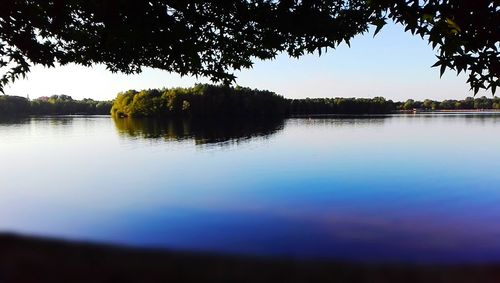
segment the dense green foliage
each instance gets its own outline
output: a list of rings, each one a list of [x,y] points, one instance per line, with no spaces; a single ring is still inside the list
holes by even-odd
[[[97,115],[108,115],[112,105],[112,101],[96,101],[91,99],[75,100],[71,97],[66,95],[55,95],[48,97],[41,97],[30,101],[26,98],[22,97],[2,95],[0,98],[0,116],[5,117],[35,115],[72,115],[76,114]]]
[[[251,67],[254,59],[272,59],[282,52],[294,57],[316,52],[320,54],[343,43],[349,43],[354,36],[367,32],[370,27],[376,27],[375,34],[390,20],[403,25],[405,29],[426,39],[436,49],[438,60],[435,66],[439,66],[442,73],[446,68],[469,73],[469,83],[476,93],[481,88],[494,90],[500,83],[500,55],[499,51],[500,29],[498,22],[500,11],[500,2],[496,0],[278,0],[234,0],[222,1],[200,0],[154,0],[150,1],[110,0],[93,1],[83,0],[60,1],[2,0],[0,12],[0,67],[6,70],[0,80],[0,92],[7,83],[27,74],[33,64],[49,65],[74,63],[89,66],[96,64],[105,64],[109,70],[129,73],[140,72],[142,67],[153,67],[181,74],[200,75],[228,83],[236,79],[231,71]]]
[[[0,117],[5,117],[24,116],[30,114],[30,103],[26,98],[17,96],[12,96],[2,95],[0,98]]]
[[[381,97],[376,97],[372,99],[360,98],[316,98],[312,99],[308,98],[304,99],[294,99],[289,101],[289,113],[293,115],[327,114],[378,114],[389,113],[395,110],[395,103],[391,100],[387,100]]]
[[[404,110],[420,109],[429,110],[455,110],[488,109],[500,109],[500,97],[488,98],[484,96],[479,98],[468,97],[463,100],[445,100],[440,102],[428,99],[423,101],[415,101],[410,99],[405,102],[398,103],[397,109]]]
[[[149,117],[153,116],[184,117],[229,117],[234,116],[250,118],[261,118],[273,116],[284,116],[286,113],[286,101],[283,97],[268,91],[254,90],[249,88],[206,85],[199,84],[191,88],[153,89],[145,90],[138,92],[133,90],[118,94],[114,102],[111,112],[112,115],[118,117]]]

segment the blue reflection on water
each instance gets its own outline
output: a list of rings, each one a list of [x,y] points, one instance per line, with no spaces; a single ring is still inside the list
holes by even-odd
[[[0,124],[0,230],[4,231],[143,246],[230,253],[362,261],[475,262],[500,262],[500,154],[498,150],[500,114],[431,115],[401,115],[361,118],[292,119],[266,127],[251,125],[233,125],[231,129],[196,132],[196,125],[184,124],[175,126],[151,123],[120,124],[106,117],[35,118],[19,122]]]

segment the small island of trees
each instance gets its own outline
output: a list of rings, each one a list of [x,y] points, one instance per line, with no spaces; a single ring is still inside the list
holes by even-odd
[[[215,86],[213,85],[199,84],[189,88],[154,89],[144,90],[139,92],[132,90],[118,94],[111,110],[111,114],[116,117],[220,117],[236,116],[250,118],[278,116],[285,116],[287,109],[286,101],[283,97],[272,92],[241,87]]]

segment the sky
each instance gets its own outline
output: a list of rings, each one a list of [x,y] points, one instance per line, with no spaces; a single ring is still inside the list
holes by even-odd
[[[421,100],[428,98],[436,100],[451,99],[463,99],[474,94],[469,89],[464,73],[457,77],[456,72],[448,70],[440,80],[439,68],[430,68],[436,61],[435,52],[426,40],[405,31],[401,25],[389,24],[375,38],[372,31],[363,35],[359,35],[351,41],[351,48],[344,44],[335,49],[329,49],[327,53],[320,56],[316,53],[304,56],[298,59],[292,58],[285,54],[279,55],[275,60],[263,61],[255,61],[253,68],[235,73],[237,77],[236,84],[247,87],[270,90],[289,98],[322,97],[370,97],[381,96],[397,101],[403,101],[410,98]],[[91,98],[98,100],[112,100],[118,92],[133,89],[138,90],[152,88],[175,87],[187,87],[199,83],[210,83],[209,78],[181,77],[177,74],[155,69],[145,68],[141,74],[129,75],[109,72],[104,65],[96,65],[92,67],[85,67],[74,65],[67,65],[54,68],[45,68],[41,66],[34,66],[26,79],[17,81],[6,88],[6,94],[24,96],[28,95],[32,98],[57,94],[66,94],[76,99]],[[481,91],[479,95],[492,95]]]

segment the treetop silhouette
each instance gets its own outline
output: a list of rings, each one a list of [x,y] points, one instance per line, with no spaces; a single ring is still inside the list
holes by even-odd
[[[400,23],[409,31],[426,39],[436,50],[438,60],[434,66],[441,68],[441,74],[447,69],[453,69],[459,73],[465,71],[469,74],[468,82],[473,90],[490,89],[494,93],[499,84],[500,2],[495,0],[393,0],[234,0],[230,1],[186,0],[154,0],[148,1],[101,0],[3,0],[0,11],[0,68],[5,71],[0,79],[0,92],[9,83],[28,73],[33,63],[51,67],[71,63],[87,66],[104,63],[111,72],[138,73],[144,67],[153,67],[184,75],[207,76],[215,82],[230,83],[235,80],[234,71],[251,67],[254,59],[272,59],[283,52],[297,58],[307,53],[324,52],[329,48],[333,49],[343,42],[348,44],[355,35],[367,32],[371,26],[375,26],[376,34],[389,21]]]

